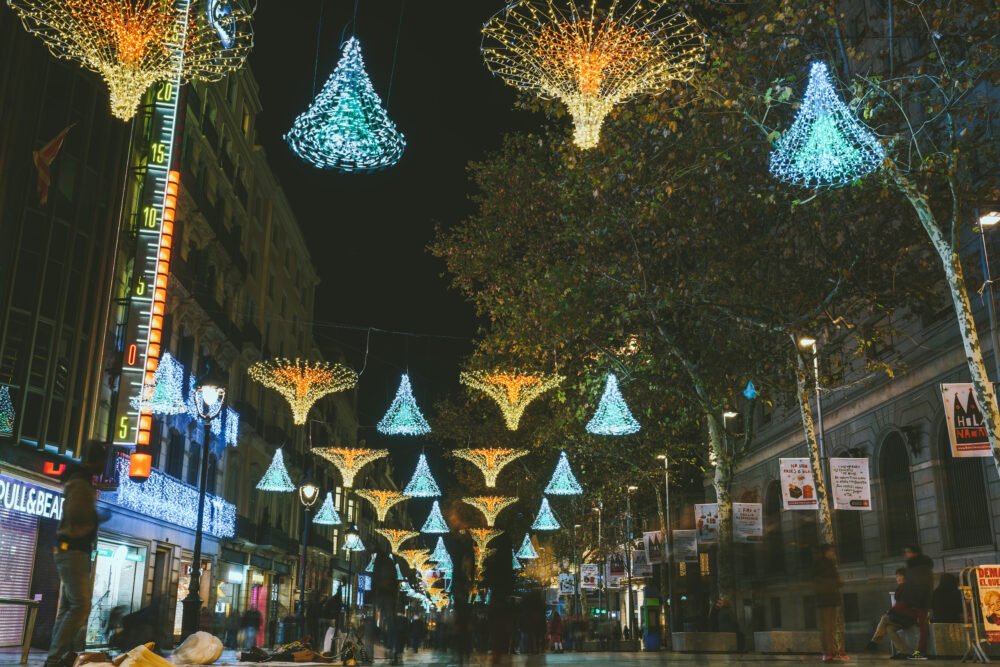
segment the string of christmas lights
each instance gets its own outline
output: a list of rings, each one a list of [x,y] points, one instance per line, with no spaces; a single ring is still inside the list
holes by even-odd
[[[12,435],[14,430],[16,414],[10,394],[10,387],[6,385],[0,385],[0,434]]]
[[[528,450],[503,448],[481,448],[479,449],[459,449],[452,452],[455,457],[463,459],[475,465],[483,474],[487,488],[495,488],[498,476],[505,467],[515,460],[528,454]]]
[[[313,448],[312,453],[326,460],[334,465],[341,474],[343,486],[349,488],[353,487],[356,476],[365,465],[388,456],[388,451],[363,448]]]
[[[573,473],[567,456],[565,452],[561,452],[559,461],[551,479],[544,492],[549,495],[570,496],[583,494],[583,489]]]
[[[421,530],[422,533],[429,534],[447,534],[450,530],[444,518],[440,508],[439,502],[436,499],[433,503],[430,513]]]
[[[640,425],[631,412],[620,391],[617,379],[614,374],[608,373],[605,389],[597,409],[591,420],[587,424],[586,429],[589,433],[600,435],[619,436],[637,433],[640,429]]]
[[[503,372],[484,372],[475,371],[461,373],[460,379],[462,384],[485,394],[496,401],[502,412],[508,430],[516,431],[527,406],[542,394],[558,386],[565,378],[558,375],[533,375]]]
[[[538,559],[538,554],[535,549],[529,534],[525,534],[525,536],[522,545],[516,554],[516,557],[521,560],[529,560]]]
[[[538,532],[553,531],[559,530],[561,527],[552,510],[547,497],[543,497],[539,511],[537,516],[530,529]]]
[[[432,475],[425,455],[421,453],[414,474],[404,489],[404,495],[409,497],[424,498],[440,497],[441,492],[439,487]]]
[[[313,519],[313,523],[330,526],[342,524],[342,520],[335,508],[331,491],[327,493],[324,502],[321,508],[315,515]]]
[[[376,511],[379,522],[385,521],[389,510],[396,505],[409,500],[407,496],[397,491],[391,490],[368,490],[363,489],[355,491],[356,495],[369,502]]]
[[[292,482],[284,462],[282,448],[278,448],[275,453],[267,470],[256,486],[256,489],[268,492],[295,492],[297,487]]]
[[[189,413],[189,406],[184,397],[184,367],[168,352],[163,352],[155,372],[152,384],[145,384],[140,395],[132,397],[130,401],[132,408],[140,412],[145,412],[160,415],[176,415]]]
[[[390,548],[393,553],[399,553],[401,545],[408,540],[420,536],[419,532],[400,529],[376,528],[375,532],[385,538],[389,544]]]
[[[485,496],[463,498],[462,502],[472,506],[481,512],[485,516],[488,527],[493,527],[498,516],[503,510],[517,502],[518,497]]]
[[[416,403],[408,375],[404,373],[396,395],[387,412],[377,425],[377,430],[381,433],[387,435],[396,435],[415,436],[424,435],[431,432],[431,428]]]
[[[297,359],[293,362],[287,359],[277,359],[272,361],[254,363],[247,371],[251,378],[262,385],[276,391],[287,400],[292,410],[293,420],[296,425],[305,425],[309,411],[316,401],[327,395],[352,388],[356,385],[358,377],[356,372],[344,366],[327,362],[311,362]]]

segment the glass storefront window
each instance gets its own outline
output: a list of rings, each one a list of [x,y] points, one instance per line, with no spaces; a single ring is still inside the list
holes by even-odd
[[[174,621],[174,635],[180,635],[182,631],[183,611],[183,600],[187,597],[189,590],[191,570],[191,561],[189,557],[181,561],[181,572],[178,578],[178,587]],[[212,569],[211,562],[203,559],[200,583],[200,595],[204,609],[210,599],[210,595],[212,583]]]
[[[88,645],[105,645],[114,629],[120,625],[122,617],[141,609],[147,554],[147,548],[117,543],[99,538],[94,557],[94,580],[91,612],[87,626],[86,641]]]

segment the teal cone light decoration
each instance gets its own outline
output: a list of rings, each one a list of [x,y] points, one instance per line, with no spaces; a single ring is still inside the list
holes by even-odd
[[[422,533],[429,534],[447,534],[450,530],[442,514],[438,501],[435,499],[430,513],[421,530]]]
[[[545,531],[554,531],[559,530],[561,526],[552,511],[547,498],[543,497],[539,512],[534,522],[530,529],[540,532]]]
[[[418,407],[412,393],[411,385],[407,374],[404,374],[396,395],[387,412],[377,425],[377,430],[381,433],[387,435],[394,435],[415,436],[424,435],[431,432],[431,428]]]
[[[436,564],[436,569],[449,574],[453,571],[453,562],[444,544],[443,537],[439,537],[436,547],[428,560]]]
[[[275,453],[270,466],[256,486],[258,490],[270,492],[294,492],[297,488],[292,482],[285,466],[283,459],[282,449],[278,448]]]
[[[516,554],[517,559],[528,560],[538,559],[538,555],[534,548],[529,534],[526,534],[523,541],[522,545]]]
[[[159,360],[152,385],[145,388],[140,396],[135,396],[129,401],[134,409],[159,415],[174,415],[183,414],[189,412],[189,406],[183,395],[183,387],[184,367],[168,352],[164,352]]]
[[[570,496],[583,494],[583,489],[572,472],[568,458],[565,452],[561,452],[559,461],[551,479],[545,490],[546,494],[551,495]]]
[[[297,118],[285,138],[291,148],[300,158],[318,168],[333,169],[343,172],[370,172],[388,168],[399,162],[405,148],[405,139],[388,116],[364,68],[359,41],[352,36],[344,45],[341,59],[330,78],[309,108]]]
[[[364,571],[366,573],[374,573],[375,569],[375,565],[377,557],[377,553],[373,553],[370,558],[369,562]]]
[[[884,149],[870,129],[858,120],[837,94],[825,63],[815,61],[811,68],[808,86],[802,104],[792,125],[776,143],[770,158],[770,173],[780,181],[806,188],[836,187],[846,185],[877,170],[886,158]]]
[[[640,424],[633,416],[620,391],[615,374],[608,373],[605,389],[595,414],[585,427],[589,434],[619,436],[637,433],[640,429]]]
[[[0,434],[11,435],[14,429],[16,416],[15,410],[11,399],[9,386],[5,385],[0,385]]]
[[[326,497],[322,506],[313,519],[313,523],[330,526],[342,524],[342,520],[334,506],[332,494],[327,492]]]
[[[742,392],[746,399],[751,401],[756,399],[760,395],[751,378],[748,382],[746,387]]]
[[[418,461],[416,469],[412,478],[404,489],[404,495],[409,497],[430,498],[441,496],[441,492],[439,487],[431,474],[425,455],[421,454]]]
[[[524,568],[518,559],[517,554],[512,549],[512,570],[518,571]]]

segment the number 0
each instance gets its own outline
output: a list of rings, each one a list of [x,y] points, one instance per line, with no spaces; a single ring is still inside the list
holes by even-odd
[[[131,344],[128,349],[127,363],[131,366],[135,366],[137,355],[137,348],[136,344]]]

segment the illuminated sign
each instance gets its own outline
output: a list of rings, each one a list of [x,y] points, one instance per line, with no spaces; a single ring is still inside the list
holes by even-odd
[[[0,507],[16,513],[50,519],[61,520],[64,500],[63,496],[59,493],[35,486],[21,480],[6,476],[0,475]]]

